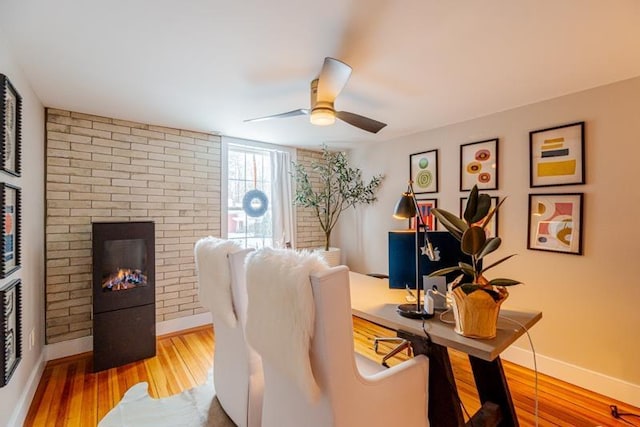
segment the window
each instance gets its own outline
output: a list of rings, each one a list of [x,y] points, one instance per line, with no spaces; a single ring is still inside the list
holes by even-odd
[[[227,204],[223,204],[222,221],[222,235],[228,239],[237,241],[245,248],[259,248],[267,246],[284,246],[287,242],[291,242],[293,233],[284,231],[282,221],[284,210],[293,210],[286,205],[291,205],[290,185],[284,187],[284,198],[283,196],[282,181],[292,181],[289,172],[289,155],[286,156],[286,175],[282,177],[281,165],[276,162],[283,160],[276,153],[293,151],[285,147],[281,147],[230,138],[223,138],[223,162],[226,167],[226,174],[223,170],[223,198]],[[290,224],[288,230],[293,228]]]

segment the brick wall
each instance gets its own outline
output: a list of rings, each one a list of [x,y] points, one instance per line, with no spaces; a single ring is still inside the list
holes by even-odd
[[[198,239],[206,235],[220,236],[221,141],[219,136],[144,124],[47,108],[46,233],[46,338],[48,344],[92,335],[92,296],[91,221],[154,221],[156,232],[156,321],[162,321],[204,312],[198,301],[193,246]],[[297,207],[297,248],[314,248],[324,245],[324,236],[311,210]],[[309,150],[297,150],[297,161],[307,165],[321,158],[321,153]]]
[[[91,221],[154,221],[156,230],[156,320],[161,321],[190,315],[205,311],[198,303],[193,248],[195,241],[206,235],[220,236],[220,173],[220,136],[161,127],[53,109],[47,109],[46,233],[46,336],[48,344],[91,335]]]
[[[296,206],[296,241],[298,249],[309,248],[315,248],[324,247],[325,236],[313,211],[311,208],[304,208]],[[301,164],[307,167],[307,171],[310,171],[310,166],[313,161],[322,161],[322,153],[317,151],[297,149],[297,163]],[[319,178],[310,173],[310,179],[314,187],[320,185]]]

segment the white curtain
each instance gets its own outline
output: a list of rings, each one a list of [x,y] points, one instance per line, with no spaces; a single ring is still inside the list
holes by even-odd
[[[275,245],[281,247],[295,247],[295,234],[293,220],[292,179],[290,153],[281,151],[272,151],[270,157],[271,161],[272,205],[273,229],[273,240]]]

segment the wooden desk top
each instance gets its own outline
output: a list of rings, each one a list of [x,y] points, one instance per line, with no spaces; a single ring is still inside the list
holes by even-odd
[[[423,336],[422,321],[402,317],[396,311],[397,306],[405,302],[406,291],[388,288],[388,279],[378,279],[350,271],[351,306],[353,315],[394,330],[402,330],[416,335]],[[506,310],[501,309],[496,339],[484,340],[467,338],[455,333],[453,324],[446,324],[439,320],[439,312],[432,318],[425,321],[425,328],[434,343],[461,351],[484,360],[492,361],[524,333],[524,329],[512,322],[502,319],[502,317],[513,319],[524,325],[529,329],[542,317],[542,312],[531,312]],[[445,317],[453,321],[453,314]]]

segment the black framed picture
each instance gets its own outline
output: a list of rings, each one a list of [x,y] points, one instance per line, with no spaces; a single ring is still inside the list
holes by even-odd
[[[542,187],[581,184],[585,184],[585,162],[584,158],[585,146],[585,134],[584,129],[585,121],[530,132],[530,187]]]
[[[498,216],[499,212],[497,210],[492,217],[485,230],[487,237],[498,237]],[[468,197],[460,197],[460,218],[463,218],[467,203]],[[491,209],[495,209],[498,205],[499,201],[499,197],[491,197]],[[475,225],[480,225],[484,222],[484,218],[474,224]]]
[[[16,279],[0,290],[0,302],[2,306],[0,309],[0,326],[1,330],[0,339],[0,347],[2,351],[0,354],[1,361],[0,366],[0,387],[7,385],[12,375],[21,359],[22,353],[22,340],[21,317],[22,311],[21,288],[21,279]]]
[[[1,156],[0,163],[0,170],[16,176],[20,176],[21,170],[21,161],[22,103],[22,98],[5,75],[0,73],[0,152]]]
[[[460,146],[460,191],[470,191],[475,184],[481,190],[490,190],[498,188],[498,154],[499,138],[465,144]]]
[[[20,252],[21,246],[21,227],[20,223],[21,215],[21,199],[20,188],[6,183],[0,183],[0,198],[2,201],[3,213],[0,219],[0,226],[2,230],[2,256],[0,259],[0,278],[8,277],[12,273],[20,268],[21,256]]]
[[[529,194],[529,201],[528,238],[527,249],[557,252],[578,255],[582,255],[583,203],[583,193],[568,193],[564,194]]]
[[[410,178],[413,182],[414,190],[414,194],[433,193],[438,192],[438,149],[417,153],[415,153],[410,155]]]

